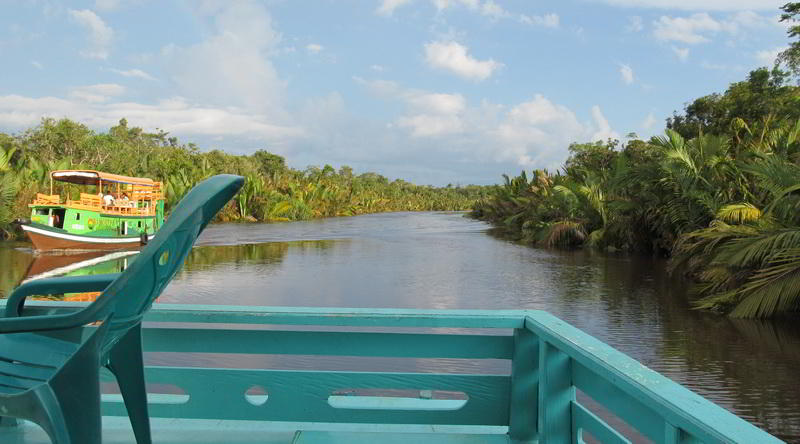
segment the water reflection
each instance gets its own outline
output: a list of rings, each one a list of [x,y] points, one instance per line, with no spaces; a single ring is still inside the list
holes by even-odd
[[[282,224],[229,224],[209,226],[188,257],[186,265],[158,301],[176,303],[278,306],[384,307],[393,308],[541,309],[549,311],[786,440],[800,441],[800,386],[796,381],[796,370],[800,365],[800,328],[790,322],[733,320],[689,309],[683,281],[667,275],[663,261],[645,257],[601,254],[589,251],[556,252],[531,248],[486,235],[487,226],[452,213],[400,213]],[[396,361],[340,361],[302,356],[289,361],[268,357],[247,357],[248,365],[281,368],[364,366],[381,370],[398,368]],[[22,279],[31,260],[30,252],[17,247],[0,246],[0,266],[0,283],[0,295]],[[482,372],[475,362],[456,360],[433,362],[418,361],[406,363],[418,371],[443,367],[460,372]],[[222,367],[230,357],[196,356],[197,362]],[[154,356],[159,363],[186,364],[177,357]]]

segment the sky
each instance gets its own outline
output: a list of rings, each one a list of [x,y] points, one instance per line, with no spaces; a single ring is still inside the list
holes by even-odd
[[[777,53],[788,45],[787,24],[778,22],[782,0],[281,0],[202,1],[106,0],[64,2],[49,0],[0,0],[0,132],[15,134],[37,125],[43,117],[70,118],[103,132],[122,119],[147,130],[161,129],[204,150],[219,149],[241,155],[263,149],[284,156],[291,167],[349,165],[358,173],[370,171],[420,184],[455,185],[499,183],[502,175],[538,168],[557,169],[567,157],[569,143],[622,138],[633,132],[644,138],[663,132],[667,117],[698,96],[724,91],[731,82],[744,80],[751,69],[772,65]]]

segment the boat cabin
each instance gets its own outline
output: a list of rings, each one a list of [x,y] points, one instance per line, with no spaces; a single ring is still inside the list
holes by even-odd
[[[114,237],[119,236],[137,236],[143,234],[153,234],[164,222],[164,199],[162,183],[151,179],[125,176],[90,170],[57,170],[50,173],[50,194],[37,193],[31,206],[31,223],[63,230],[70,234]],[[65,193],[57,193],[54,188],[57,182],[73,184],[85,187],[77,195],[73,189]],[[60,196],[66,195],[65,200]]]

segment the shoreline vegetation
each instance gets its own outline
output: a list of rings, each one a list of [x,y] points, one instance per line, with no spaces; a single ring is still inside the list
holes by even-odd
[[[789,2],[781,7],[780,21],[787,23],[787,36],[794,40],[779,54],[772,69],[762,68],[751,71],[745,80],[732,83],[723,94],[715,93],[697,98],[667,120],[664,135],[642,140],[631,132],[624,143],[616,141],[571,144],[565,164],[554,173],[540,169],[511,178],[504,175],[505,183],[475,205],[470,216],[492,223],[510,237],[529,244],[554,248],[590,247],[606,251],[629,251],[669,257],[669,271],[686,276],[693,284],[690,292],[696,308],[711,310],[742,318],[797,317],[800,312],[800,87],[789,84],[792,78],[800,82],[800,2]]]
[[[698,98],[668,120],[664,135],[642,140],[630,133],[625,143],[614,141],[572,144],[565,164],[558,171],[537,170],[514,177],[504,176],[504,183],[475,205],[470,215],[498,227],[504,234],[525,243],[550,248],[588,247],[608,251],[627,251],[670,257],[670,269],[694,279],[692,290],[696,306],[745,318],[765,318],[783,314],[795,314],[800,308],[800,87],[788,85],[790,74],[777,68],[753,70],[745,81],[734,83],[723,93]]]
[[[219,150],[203,152],[193,143],[183,144],[166,132],[148,133],[137,127],[129,127],[125,118],[105,133],[94,132],[83,124],[67,119],[44,118],[39,125],[14,135],[0,133],[0,240],[20,237],[21,233],[13,227],[12,220],[30,215],[28,205],[37,192],[49,192],[49,171],[61,169],[88,169],[139,177],[146,177],[164,182],[167,209],[171,208],[197,183],[210,176],[224,172],[241,175],[247,178],[245,184],[234,200],[219,213],[216,221],[276,222],[393,211],[468,211],[476,200],[486,196],[490,187],[473,185],[438,187],[417,185],[398,179],[390,182],[386,177],[371,172],[356,175],[350,166],[342,166],[338,171],[328,164],[323,167],[311,166],[302,171],[287,167],[284,158],[264,150],[257,151],[251,155],[232,155]],[[59,183],[54,191],[77,198],[80,188],[75,185]]]

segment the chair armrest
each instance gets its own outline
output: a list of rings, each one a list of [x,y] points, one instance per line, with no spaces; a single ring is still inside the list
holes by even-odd
[[[76,292],[101,291],[119,277],[121,273],[113,273],[111,274],[76,276],[59,277],[35,280],[24,284],[15,289],[7,299],[5,314],[6,318],[12,318],[21,316],[22,310],[26,297],[30,295],[46,295]]]
[[[58,315],[40,316],[0,318],[0,334],[9,333],[60,330],[82,326],[105,318],[109,315],[98,310],[81,310],[80,312]]]

